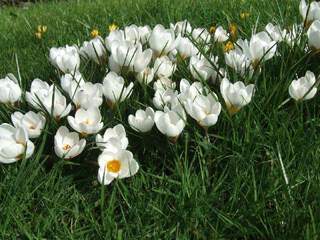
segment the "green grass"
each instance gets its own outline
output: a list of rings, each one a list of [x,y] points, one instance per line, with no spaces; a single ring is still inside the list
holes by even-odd
[[[72,165],[58,160],[53,156],[52,137],[54,126],[38,140],[34,157],[28,160],[9,165],[0,165],[0,239],[203,239],[319,239],[320,219],[319,203],[320,179],[319,97],[298,105],[291,101],[279,108],[282,102],[288,98],[288,87],[295,74],[302,75],[308,69],[320,74],[318,59],[310,58],[296,64],[305,55],[301,49],[292,50],[281,45],[281,56],[266,63],[257,81],[258,90],[252,102],[232,118],[225,113],[221,114],[217,125],[209,130],[210,141],[204,137],[204,132],[191,121],[176,145],[169,144],[165,137],[154,131],[150,136],[136,136],[127,125],[126,118],[138,104],[134,103],[125,109],[121,109],[121,116],[129,134],[130,148],[140,165],[140,171],[132,178],[115,182],[103,188],[96,181],[97,167],[86,162],[97,160],[96,151],[88,151]],[[106,35],[109,23],[115,22],[122,26],[133,23],[154,25],[159,22],[167,26],[171,22],[187,19],[195,26],[209,27],[213,22],[227,27],[229,22],[235,22],[239,25],[241,37],[249,37],[253,26],[257,23],[257,29],[261,31],[267,22],[279,22],[283,27],[301,21],[298,11],[298,1],[282,0],[232,0],[228,1],[216,0],[186,1],[166,0],[126,0],[92,1],[81,0],[77,1],[43,3],[33,5],[27,9],[5,8],[0,10],[0,77],[11,71],[17,76],[16,55],[24,85],[28,88],[32,79],[37,77],[50,81],[59,81],[54,69],[47,60],[49,47],[81,42],[88,39],[92,28],[97,28]],[[41,41],[35,38],[34,33],[38,24],[48,25],[48,32]],[[0,122],[8,121],[7,112],[0,108]],[[251,13],[248,19],[242,21],[238,15],[245,10]],[[99,69],[100,74],[92,76],[94,81],[101,81],[103,71]],[[286,185],[284,170],[289,179]],[[218,92],[218,86],[213,86],[214,91]],[[178,70],[176,80],[181,77]],[[112,126],[115,122],[111,120],[108,124]]]

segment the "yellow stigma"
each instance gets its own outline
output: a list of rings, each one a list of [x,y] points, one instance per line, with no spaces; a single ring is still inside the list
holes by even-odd
[[[118,25],[117,25],[114,23],[112,23],[112,24],[108,26],[109,32],[110,32],[114,31],[118,29]]]
[[[224,52],[228,52],[234,49],[234,44],[230,41],[228,41],[224,46]]]
[[[216,27],[213,25],[212,25],[209,30],[209,31],[212,35],[216,30]]]
[[[121,166],[121,162],[118,160],[112,160],[108,162],[106,166],[106,169],[110,172],[116,173],[120,171]]]
[[[240,13],[240,18],[243,20],[249,17],[250,15],[250,13],[248,12],[244,12]]]
[[[99,36],[99,31],[97,29],[93,29],[90,34],[92,38],[94,38],[98,36]]]
[[[71,148],[72,147],[68,144],[64,144],[63,146],[63,150],[66,151],[70,150]]]

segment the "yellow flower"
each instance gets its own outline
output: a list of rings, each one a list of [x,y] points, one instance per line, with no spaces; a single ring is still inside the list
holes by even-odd
[[[98,36],[99,36],[99,31],[97,29],[93,29],[90,34],[92,38],[94,38]]]
[[[238,29],[236,24],[235,23],[231,23],[229,26],[229,31],[232,38],[233,39],[235,40],[237,37]]]
[[[118,25],[114,23],[112,23],[112,24],[108,26],[109,32],[111,32],[118,29]]]
[[[45,33],[47,30],[47,26],[45,25],[38,25],[37,30],[39,33]]]
[[[249,17],[250,15],[250,13],[248,12],[244,12],[240,13],[240,18],[243,20]]]
[[[209,31],[212,35],[216,30],[216,27],[213,25],[212,25],[209,30]]]
[[[224,46],[224,52],[229,52],[229,51],[234,49],[234,44],[230,41],[228,41]]]
[[[36,38],[41,39],[42,37],[42,33],[40,32],[35,32],[35,34]]]

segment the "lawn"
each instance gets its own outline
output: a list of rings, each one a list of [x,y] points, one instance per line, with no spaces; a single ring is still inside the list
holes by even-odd
[[[132,102],[124,104],[116,118],[109,121],[109,127],[121,122],[126,128],[129,140],[129,146],[140,166],[139,172],[131,178],[116,181],[104,187],[97,182],[96,150],[88,151],[72,161],[57,160],[54,156],[53,145],[54,126],[50,126],[49,131],[35,141],[36,150],[30,159],[8,165],[0,163],[0,239],[316,239],[320,237],[320,211],[319,207],[320,175],[319,97],[298,104],[291,100],[283,104],[289,98],[288,87],[296,75],[301,76],[308,70],[312,70],[317,76],[320,72],[318,56],[306,57],[303,49],[281,46],[280,55],[265,63],[257,80],[257,91],[251,103],[231,118],[224,110],[220,115],[218,123],[210,128],[208,136],[191,121],[175,145],[158,132],[154,131],[149,135],[140,135],[131,130],[127,121],[127,115],[139,106],[139,94],[134,94]],[[23,89],[29,89],[32,79],[37,78],[51,82],[60,82],[55,70],[48,60],[50,47],[77,44],[89,39],[92,29],[98,29],[104,37],[108,32],[108,26],[115,22],[121,27],[131,24],[155,26],[158,22],[169,28],[169,23],[187,19],[194,26],[209,28],[214,24],[221,25],[227,29],[230,23],[237,23],[241,38],[250,38],[254,26],[261,32],[268,22],[277,23],[284,27],[303,22],[298,9],[299,1],[287,0],[182,0],[80,0],[76,1],[56,1],[34,4],[26,8],[5,7],[0,9],[0,78],[11,72],[17,76],[21,74]],[[96,82],[102,82],[104,69],[91,65],[86,67],[85,74]],[[47,31],[42,39],[36,39],[35,34],[38,25],[47,25]],[[10,122],[9,112],[0,106],[0,123]],[[175,79],[182,79],[183,69],[175,74]],[[244,19],[239,16],[244,11],[251,14]],[[219,92],[219,86],[213,86],[214,91]],[[148,99],[145,104],[152,105]]]

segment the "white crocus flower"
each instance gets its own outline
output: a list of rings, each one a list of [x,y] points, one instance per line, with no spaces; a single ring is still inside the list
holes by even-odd
[[[320,20],[317,20],[312,23],[307,32],[308,40],[309,47],[310,47],[316,50],[320,50]]]
[[[171,29],[165,29],[162,25],[158,24],[154,28],[151,33],[149,40],[149,45],[153,51],[154,51],[156,56],[160,56],[160,55],[169,53],[171,51],[176,47],[176,43],[174,31]]]
[[[257,66],[260,62],[269,60],[270,59],[275,55],[277,48],[276,42],[272,40],[270,36],[265,32],[259,32],[251,37],[250,41],[241,39],[237,41],[236,48],[239,46],[250,61],[253,66],[254,67],[258,67]]]
[[[75,130],[83,135],[94,134],[99,132],[103,127],[102,117],[100,112],[98,108],[94,107],[91,107],[86,110],[81,108],[76,111],[75,116],[76,117],[68,116],[68,122],[71,127]]]
[[[192,99],[188,99],[185,103],[184,105],[187,112],[191,117],[197,121],[200,126],[207,128],[216,124],[219,115],[221,111],[221,104],[217,101],[217,97],[213,92],[212,95],[210,94],[206,96],[204,95],[200,95],[196,96],[194,100]]]
[[[77,108],[82,108],[87,109],[91,107],[95,107],[98,108],[103,102],[103,97],[102,84],[98,83],[94,84],[90,82],[86,82],[81,88],[77,90],[73,98],[72,99]]]
[[[216,72],[215,68],[211,64],[205,57],[192,56],[190,59],[190,61],[189,68],[191,73],[194,78],[200,81],[202,80],[206,80],[205,81],[212,77],[215,72]],[[216,64],[218,59],[214,57],[212,57],[211,60],[214,64]]]
[[[80,64],[80,57],[78,51],[78,49],[74,46],[70,46],[66,45],[65,47],[61,47],[57,48],[54,47],[50,49],[49,60],[50,58],[51,63],[65,73],[72,73],[76,72],[79,68]]]
[[[247,73],[249,77],[251,77],[254,71],[250,63],[250,61],[247,57],[247,56],[237,49],[236,50],[232,50],[226,53],[225,54],[225,60],[227,65],[233,69],[242,76],[245,76]]]
[[[40,136],[45,126],[46,120],[44,116],[40,113],[36,113],[32,111],[30,111],[24,114],[20,112],[14,112],[11,116],[11,120],[14,126],[18,128],[19,127],[24,128],[27,132],[29,137],[32,138],[36,138]]]
[[[113,43],[125,41],[125,37],[124,32],[123,30],[113,30],[115,31],[111,31],[109,35],[107,36],[105,40],[106,47],[110,52],[112,48],[112,45]]]
[[[118,149],[126,149],[128,145],[128,138],[126,137],[126,133],[125,129],[122,124],[118,124],[112,128],[107,128],[103,136],[99,134],[96,135],[96,143],[99,148],[103,151],[115,151]]]
[[[316,78],[313,72],[309,71],[307,71],[304,77],[292,81],[289,87],[289,93],[292,98],[297,101],[306,100],[310,99],[314,97],[317,91],[317,87],[315,87],[316,79]]]
[[[118,102],[122,102],[123,101],[131,95],[133,85],[132,81],[126,88],[124,84],[125,84],[124,79],[120,76],[113,72],[109,72],[106,76],[103,81],[103,91],[104,95],[109,103],[112,105],[118,101]]]
[[[189,81],[188,81],[185,79],[181,79],[180,84],[180,92],[178,96],[179,101],[184,104],[188,99],[191,99],[193,101],[197,96],[208,92],[208,89],[203,86],[201,82],[194,82],[190,85]]]
[[[119,150],[115,152],[105,151],[99,156],[98,160],[99,166],[98,177],[98,181],[102,184],[106,185],[110,184],[113,180],[118,178],[121,179],[130,177],[136,174],[139,169],[139,165],[133,157],[133,155],[130,151],[126,150]]]
[[[149,67],[148,67],[145,69],[141,72],[140,72],[136,75],[136,79],[141,83],[148,84],[153,81],[154,77],[154,69]]]
[[[192,38],[197,42],[202,44],[205,43],[209,43],[211,39],[211,35],[210,34],[207,30],[208,29],[202,28],[195,28],[194,30],[193,28],[192,34]]]
[[[79,90],[85,83],[84,79],[81,74],[80,72],[77,72],[73,74],[66,74],[62,76],[61,75],[60,84],[62,88],[69,96],[72,99],[77,90]]]
[[[280,26],[278,25],[273,25],[272,23],[268,23],[265,28],[265,30],[269,35],[272,39],[274,41],[278,42],[282,42],[284,40],[287,33],[287,31],[286,30],[282,30]]]
[[[13,105],[15,103],[19,101],[20,101],[22,92],[17,80],[14,75],[10,73],[4,79],[0,79],[0,103],[9,104]]]
[[[30,92],[26,92],[26,99],[28,103],[37,109],[41,109],[44,107],[46,111],[50,114],[52,113],[53,117],[59,119],[64,117],[70,113],[71,109],[71,104],[67,104],[65,96],[53,85],[50,86],[45,82],[39,79],[33,80],[31,85]]]
[[[135,115],[129,115],[128,120],[130,127],[136,131],[141,132],[147,132],[151,130],[154,124],[154,111],[151,107],[147,107],[146,110],[144,110],[140,109],[136,111]]]
[[[33,154],[34,150],[34,144],[29,140],[27,132],[24,128],[18,127],[14,127],[11,125],[6,123],[0,124],[0,163],[4,163],[7,164],[15,162],[24,158],[22,157],[29,158]]]
[[[135,43],[139,42],[140,40],[140,34],[138,26],[135,25],[135,24],[131,24],[133,25],[125,26],[124,29],[125,40]]]
[[[93,39],[89,41],[85,41],[81,47],[80,50],[80,55],[81,55],[86,58],[88,58],[94,61],[98,64],[106,57],[106,48],[103,43],[103,39],[99,36],[98,36]]]
[[[169,77],[173,74],[176,69],[176,65],[166,56],[162,56],[162,57],[157,58],[154,63],[154,69],[155,73],[159,78],[164,77]]]
[[[156,111],[155,113],[154,120],[157,127],[160,132],[165,135],[172,139],[175,142],[183,130],[185,126],[185,114],[183,108],[178,108],[182,110],[181,111],[171,110],[169,108],[165,107],[164,111]]]
[[[316,20],[320,20],[320,2],[314,1],[313,1],[309,4],[307,4],[305,0],[301,0],[299,7],[299,10],[301,15],[306,22],[307,26]]]
[[[162,77],[160,78],[156,81],[155,81],[153,85],[153,89],[156,91],[160,89],[165,90],[170,89],[174,90],[176,87],[176,83],[174,82],[170,79],[166,77]]]
[[[161,110],[166,106],[171,106],[171,105],[176,103],[178,94],[178,92],[173,90],[169,88],[169,89],[166,90],[162,89],[157,89],[154,96],[153,101],[154,106],[158,109],[162,109]]]
[[[221,83],[220,88],[220,90],[226,104],[228,110],[231,115],[235,114],[236,113],[243,107],[249,103],[250,103],[254,92],[254,84],[250,84],[246,86],[245,86],[243,82],[239,81],[233,84],[226,78],[224,78]]]
[[[147,25],[143,26],[139,26],[138,29],[140,38],[140,42],[143,44],[147,43],[150,37],[151,33],[151,28]]]
[[[85,139],[81,139],[79,138],[79,134],[75,132],[69,132],[68,128],[64,126],[61,126],[56,133],[54,139],[54,148],[55,152],[58,157],[66,159],[70,159],[75,157],[81,154],[84,149],[86,145],[86,141]]]
[[[214,40],[215,42],[219,42],[219,43],[227,41],[229,37],[227,32],[222,26],[218,26],[220,27],[217,27],[214,33]]]
[[[185,59],[195,55],[199,52],[197,48],[191,41],[189,38],[178,36],[177,40],[177,44],[176,49],[179,54],[183,60],[184,59]]]
[[[186,34],[190,34],[192,32],[192,28],[190,23],[187,20],[181,21],[174,23],[176,24],[170,23],[170,29],[174,30],[175,33],[178,37],[178,35],[185,36]]]

